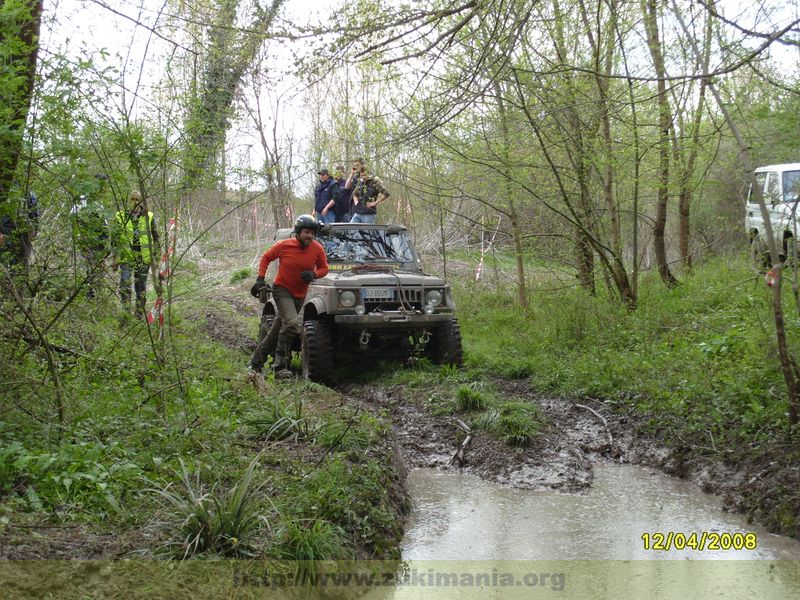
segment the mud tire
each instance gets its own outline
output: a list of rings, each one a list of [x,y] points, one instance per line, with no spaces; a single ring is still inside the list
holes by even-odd
[[[463,363],[463,354],[462,343],[459,325],[456,319],[451,319],[434,331],[426,349],[426,352],[434,364],[443,365],[445,364],[460,367]]]
[[[301,344],[302,358],[302,370],[304,378],[318,383],[329,384],[333,382],[333,369],[331,363],[333,359],[333,349],[330,322],[320,318],[319,320],[308,320],[303,322],[303,332]]]

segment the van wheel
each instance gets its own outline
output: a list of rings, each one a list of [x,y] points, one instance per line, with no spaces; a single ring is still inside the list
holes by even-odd
[[[330,321],[322,319],[317,320],[308,320],[303,323],[303,334],[301,344],[303,378],[323,384],[332,384],[334,371],[332,365],[334,360]]]
[[[463,363],[463,354],[462,343],[459,325],[456,319],[452,319],[442,324],[443,325],[433,332],[430,340],[426,348],[426,353],[434,364],[446,364],[460,367]]]

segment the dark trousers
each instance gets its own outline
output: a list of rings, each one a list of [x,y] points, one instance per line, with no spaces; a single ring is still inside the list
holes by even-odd
[[[259,334],[259,342],[251,358],[251,365],[254,370],[260,371],[270,356],[275,354],[277,346],[277,339],[281,328],[282,322],[280,318],[276,316],[272,321],[268,327],[263,316]]]
[[[124,306],[129,307],[131,300],[131,276],[133,275],[136,298],[136,314],[140,316],[144,316],[146,301],[146,291],[149,267],[142,264],[120,264],[120,297]]]
[[[272,296],[278,309],[278,319],[281,323],[278,335],[278,346],[275,350],[275,363],[273,367],[276,371],[289,368],[289,361],[295,336],[299,335],[302,317],[300,313],[306,298],[298,299],[291,295],[287,289],[278,286],[272,288]]]

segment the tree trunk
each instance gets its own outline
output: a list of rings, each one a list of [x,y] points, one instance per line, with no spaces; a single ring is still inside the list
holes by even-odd
[[[671,114],[666,87],[666,73],[658,28],[658,15],[655,0],[642,0],[642,6],[648,45],[658,80],[659,132],[659,180],[657,194],[657,207],[654,228],[654,247],[657,264],[661,278],[668,287],[676,286],[677,281],[669,269],[666,249],[665,236],[669,187],[670,144]]]
[[[750,146],[745,139],[722,98],[716,86],[712,81],[708,81],[707,85],[713,96],[719,109],[736,140],[744,168],[750,181],[751,188],[759,206],[763,221],[772,264],[773,281],[772,286],[772,302],[773,314],[776,330],[777,346],[781,368],[787,388],[787,395],[789,410],[788,421],[791,426],[797,425],[800,415],[800,398],[798,398],[799,384],[797,363],[789,352],[783,313],[781,290],[783,265],[780,260],[778,244],[775,239],[769,213],[763,198],[763,192],[756,182],[754,166],[750,152]],[[701,53],[690,33],[676,4],[674,3],[676,17],[699,61]]]
[[[511,183],[510,150],[510,142],[506,112],[500,84],[496,82],[495,87],[503,143],[501,156],[503,173],[506,183],[506,190],[509,216],[511,221],[511,228],[514,247],[517,276],[518,297],[520,305],[524,308],[528,308],[528,302],[524,266],[523,247],[518,215],[515,203],[513,199],[513,191]]]
[[[0,112],[4,126],[0,135],[0,203],[7,201],[10,195],[22,148],[24,131],[33,96],[34,82],[38,58],[39,36],[43,4],[43,0],[24,0],[29,12],[20,16],[16,15],[2,15],[6,7],[0,4],[0,14],[3,18],[0,24],[0,44],[7,44],[6,38],[13,39],[18,45],[19,53],[10,55],[3,60],[3,68],[4,72],[0,81]]]
[[[245,29],[235,27],[239,0],[222,0],[216,23],[211,27],[211,40],[199,94],[193,100],[187,123],[187,152],[184,162],[184,188],[197,187],[199,181],[210,178],[218,180],[220,161],[236,95],[245,72],[255,58],[259,48],[265,38],[283,0],[273,0],[267,8],[259,10],[253,22]]]

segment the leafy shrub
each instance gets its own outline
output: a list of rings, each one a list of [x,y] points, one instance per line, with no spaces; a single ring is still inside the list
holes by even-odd
[[[0,451],[0,490],[8,492],[15,486],[23,495],[25,503],[29,509],[57,511],[64,514],[79,512],[105,517],[112,513],[120,516],[123,512],[119,501],[128,487],[137,487],[131,483],[142,475],[138,465],[115,456],[116,446],[89,442],[65,444],[56,451],[28,450],[18,442],[13,442]]]

